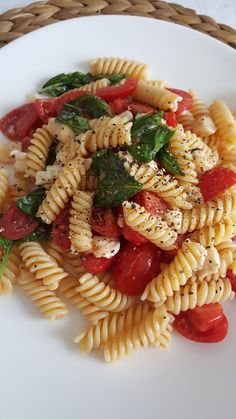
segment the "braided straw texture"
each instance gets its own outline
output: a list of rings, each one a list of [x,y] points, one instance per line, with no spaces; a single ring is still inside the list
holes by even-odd
[[[133,0],[110,0],[106,1],[102,0],[51,0],[34,3],[22,8],[18,8],[10,10],[0,15],[0,47],[23,35],[48,24],[76,17],[101,14],[138,15],[168,21],[186,26],[209,35],[226,43],[236,49],[236,30],[226,25],[217,23],[211,18],[207,16],[197,14],[194,10],[172,3],[168,3],[163,1]]]

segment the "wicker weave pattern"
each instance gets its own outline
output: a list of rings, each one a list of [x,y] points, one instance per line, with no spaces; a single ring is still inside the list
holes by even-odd
[[[25,34],[39,28],[55,22],[75,17],[102,14],[119,14],[143,16],[159,19],[183,25],[204,33],[209,35],[226,43],[236,49],[236,30],[226,25],[217,23],[211,18],[207,16],[197,14],[194,10],[172,3],[168,3],[163,1],[133,0],[110,0],[106,1],[102,0],[51,0],[47,1],[43,1],[31,4],[23,8],[12,9],[0,15],[0,47]]]

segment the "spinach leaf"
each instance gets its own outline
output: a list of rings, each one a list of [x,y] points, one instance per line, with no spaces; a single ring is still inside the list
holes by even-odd
[[[85,131],[89,130],[89,125],[87,120],[81,116],[81,109],[76,105],[75,101],[71,101],[71,102],[65,104],[56,119],[59,123],[62,123],[67,125],[78,135]]]
[[[0,246],[4,247],[3,248],[3,256],[0,263],[0,281],[2,277],[5,269],[8,262],[10,253],[13,246],[13,241],[7,239],[1,236],[0,237]]]
[[[137,117],[133,123],[131,130],[131,135],[134,140],[137,137],[139,137],[150,130],[157,128],[163,115],[163,111],[159,111],[158,113],[153,115],[147,114],[143,116]]]
[[[127,76],[124,74],[100,75],[93,76],[91,73],[84,73],[78,71],[67,74],[62,73],[55,76],[47,81],[43,86],[40,93],[46,93],[52,96],[57,97],[75,88],[78,88],[84,85],[89,83],[100,79],[105,78],[109,79],[112,85],[113,84],[117,83],[121,80]]]
[[[142,189],[143,185],[138,182],[128,174],[119,158],[110,150],[102,150],[92,155],[92,164],[90,170],[91,174],[98,177],[98,185],[94,200],[94,206],[99,208],[108,207],[115,207],[122,203],[125,200],[134,195]]]
[[[56,159],[56,153],[57,155],[56,151],[58,143],[54,141],[51,146],[49,150],[48,155],[46,162],[46,166],[51,165],[53,165]]]
[[[159,150],[168,142],[172,135],[173,135],[174,131],[169,129],[166,125],[162,125],[158,124],[154,129],[147,129],[143,134],[139,140],[135,143],[128,147],[128,149],[131,154],[135,159],[145,163],[149,162],[154,159]]]
[[[164,148],[162,149],[161,149],[157,155],[163,166],[168,172],[174,175],[178,175],[185,176],[185,175],[182,171],[178,163],[175,159],[173,155]]]
[[[98,118],[105,115],[110,115],[108,105],[105,101],[91,94],[87,93],[68,103],[74,107],[80,108],[85,111],[89,113],[92,117]]]
[[[44,198],[46,191],[45,187],[41,187],[29,193],[28,195],[24,196],[18,200],[17,200],[16,204],[17,208],[21,209],[24,213],[34,218],[36,217],[36,214],[40,205]]]
[[[41,223],[33,232],[18,240],[14,241],[14,244],[19,244],[25,242],[33,241],[37,242],[48,241],[52,239],[51,232],[51,226],[43,223]]]

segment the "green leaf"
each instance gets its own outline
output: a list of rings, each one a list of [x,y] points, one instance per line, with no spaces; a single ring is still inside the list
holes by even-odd
[[[111,84],[117,83],[127,76],[124,74],[100,75],[93,76],[91,73],[84,73],[77,71],[68,74],[62,73],[55,76],[47,81],[43,86],[40,93],[46,93],[52,96],[57,97],[75,88],[78,88],[84,85],[97,80],[104,78],[110,79]]]
[[[83,110],[87,112],[93,117],[98,118],[105,115],[110,115],[108,105],[105,101],[91,94],[87,93],[83,95],[70,102],[70,104]]]
[[[122,203],[125,200],[134,195],[142,189],[143,185],[138,182],[128,174],[119,158],[110,150],[103,150],[95,154],[92,157],[91,173],[98,176],[98,185],[94,200],[94,206],[99,208],[108,207],[108,208],[115,207]]]
[[[79,107],[74,104],[75,100],[65,104],[56,119],[57,122],[62,123],[67,125],[78,135],[88,130],[89,130],[89,125],[87,120],[81,116],[81,111]]]
[[[13,245],[13,241],[7,239],[1,236],[0,237],[0,246],[2,246],[4,251],[0,264],[0,281],[2,277],[8,262],[11,250],[12,250]]]
[[[163,148],[164,149],[160,150],[157,156],[161,162],[164,168],[170,173],[174,175],[178,175],[185,176],[185,175],[182,171],[178,163],[175,159],[173,155],[165,149]]]
[[[135,159],[145,163],[149,162],[154,159],[156,155],[161,148],[167,144],[172,135],[173,135],[174,131],[169,129],[166,125],[160,125],[159,125],[152,129],[148,129],[144,132],[139,140],[135,143],[128,147],[128,149],[131,154]]]
[[[27,195],[17,200],[16,204],[17,208],[21,209],[24,213],[34,218],[35,218],[39,207],[45,196],[46,190],[43,186],[31,192]]]
[[[33,232],[18,240],[14,241],[14,244],[19,244],[25,242],[33,241],[37,242],[48,241],[52,239],[51,230],[51,226],[43,223],[41,223]]]
[[[139,137],[150,130],[157,128],[163,115],[163,111],[159,111],[158,113],[153,115],[147,114],[143,116],[136,117],[131,129],[131,135],[134,140],[137,137]]]

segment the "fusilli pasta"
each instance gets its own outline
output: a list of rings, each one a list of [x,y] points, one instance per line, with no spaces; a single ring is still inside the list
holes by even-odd
[[[166,110],[170,110],[174,112],[178,109],[178,104],[182,99],[181,97],[164,88],[160,87],[156,87],[149,84],[144,81],[140,80],[135,91],[133,95],[134,99],[139,101],[150,105],[156,107]]]
[[[79,190],[76,190],[73,195],[71,202],[70,214],[69,223],[69,231],[71,242],[71,247],[72,253],[84,252],[92,250],[92,240],[91,223],[91,219],[93,199],[93,194],[89,192],[83,192]]]
[[[14,247],[11,251],[8,261],[1,278],[0,281],[0,294],[2,294],[6,296],[10,296],[12,293],[14,284],[16,283],[18,275],[19,275],[20,265],[21,262],[19,256],[18,248]]]
[[[36,178],[36,172],[40,170],[44,170],[45,168],[46,162],[48,155],[49,150],[53,141],[53,137],[51,133],[47,130],[47,125],[45,125],[41,128],[38,128],[34,133],[27,151],[26,160],[26,165],[25,178]]]
[[[137,61],[131,60],[125,58],[106,57],[102,58],[98,58],[90,62],[90,67],[92,75],[104,74],[102,75],[110,74],[108,75],[117,73],[126,74],[132,77],[136,77],[140,79],[146,79],[147,75],[147,71],[148,67],[147,64],[144,64]]]
[[[192,105],[190,110],[195,120],[192,128],[194,132],[198,135],[203,136],[208,136],[214,134],[216,130],[214,123],[211,118],[208,109],[202,100],[197,96],[195,92],[191,90],[190,93],[193,99]]]
[[[3,205],[6,198],[7,193],[9,185],[8,178],[8,173],[6,169],[2,168],[0,170],[0,209],[1,209]]]
[[[223,221],[218,222],[213,225],[206,226],[200,229],[193,232],[190,236],[191,240],[199,242],[206,247],[212,245],[216,246],[225,241],[230,239],[236,235],[236,224],[234,218],[229,217]]]
[[[220,135],[222,142],[222,148],[230,149],[234,148],[236,141],[236,122],[231,112],[225,103],[219,100],[215,100],[209,108],[211,116],[215,124],[217,131]]]

